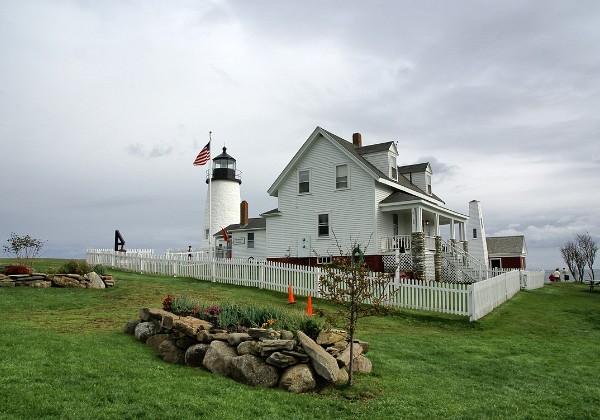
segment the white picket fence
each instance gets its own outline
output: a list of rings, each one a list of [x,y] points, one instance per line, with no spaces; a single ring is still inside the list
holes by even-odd
[[[251,261],[236,259],[207,258],[196,254],[191,259],[178,255],[156,255],[148,252],[126,253],[103,249],[87,249],[86,254],[86,262],[91,266],[98,264],[127,271],[149,274],[186,277],[209,280],[216,282],[287,292],[290,285],[296,295],[319,297],[319,279],[325,273],[321,267],[311,267],[264,261]],[[396,278],[387,286],[396,291],[389,302],[390,306],[447,313],[470,317],[471,321],[479,319],[510,298],[523,287],[529,289],[543,286],[544,274],[533,273],[515,270],[474,284],[457,284],[442,282],[422,282],[418,280]]]

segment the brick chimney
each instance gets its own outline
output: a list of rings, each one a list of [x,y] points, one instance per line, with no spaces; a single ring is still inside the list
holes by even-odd
[[[249,224],[248,223],[248,202],[244,200],[244,201],[241,202],[240,207],[240,225],[244,226]]]
[[[362,147],[362,141],[361,134],[359,133],[354,133],[352,137],[353,141],[353,144],[357,147]]]

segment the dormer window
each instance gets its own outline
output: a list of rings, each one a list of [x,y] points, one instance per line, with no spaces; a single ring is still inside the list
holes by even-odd
[[[397,180],[397,168],[395,167],[391,167],[391,175],[392,179]]]
[[[431,195],[432,194],[431,179],[431,175],[427,174],[426,175],[426,182],[427,194]]]

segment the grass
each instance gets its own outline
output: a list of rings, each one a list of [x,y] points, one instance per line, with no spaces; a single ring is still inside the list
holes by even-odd
[[[114,271],[117,286],[105,290],[0,288],[0,373],[0,419],[56,418],[69,419],[156,418],[160,417],[191,418],[323,419],[338,418],[371,419],[394,418],[600,418],[600,290],[589,291],[586,285],[558,283],[538,290],[520,293],[492,313],[472,324],[462,317],[415,311],[400,311],[390,316],[360,320],[358,337],[371,343],[369,356],[374,365],[373,374],[355,376],[355,387],[333,387],[314,394],[296,395],[275,389],[251,388],[201,370],[164,363],[153,351],[122,332],[122,323],[137,316],[138,309],[145,306],[159,307],[167,294],[184,294],[197,297],[204,301],[224,301],[304,311],[304,299],[297,297],[298,305],[288,306],[286,294],[182,278],[144,275]],[[62,265],[64,260],[36,261],[36,271]],[[331,309],[326,303],[314,298],[313,307]]]

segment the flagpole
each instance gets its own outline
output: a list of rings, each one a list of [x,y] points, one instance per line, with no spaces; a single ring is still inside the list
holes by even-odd
[[[212,259],[214,256],[214,248],[212,242],[213,235],[212,234],[212,182],[213,162],[210,158],[209,181],[209,246],[210,250],[209,254]],[[211,136],[212,132],[209,130],[209,144],[212,149],[211,140],[212,142]]]

